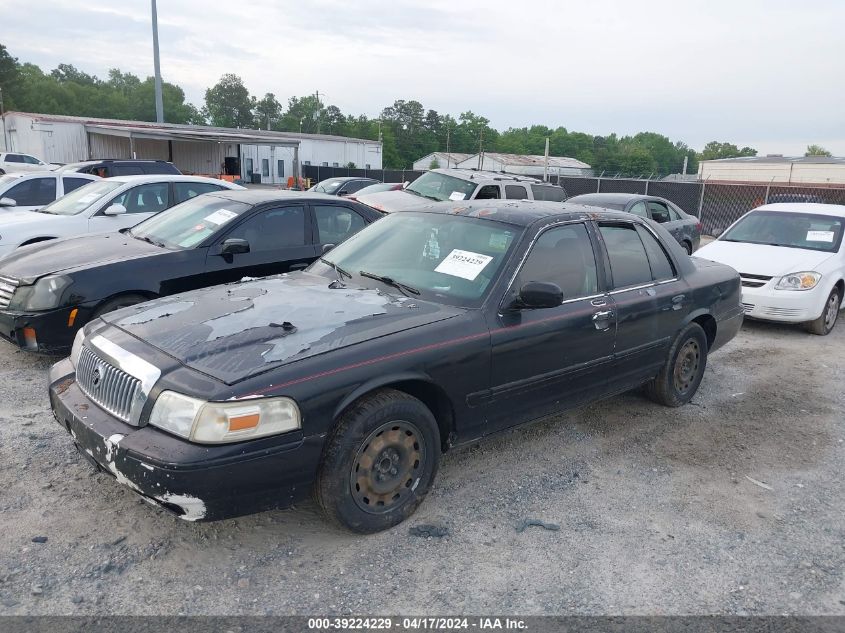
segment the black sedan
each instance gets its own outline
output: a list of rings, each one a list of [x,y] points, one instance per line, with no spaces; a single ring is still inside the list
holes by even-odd
[[[316,193],[324,193],[329,195],[344,196],[348,196],[356,193],[363,188],[377,184],[382,184],[378,180],[362,177],[335,177],[321,181],[307,190]]]
[[[54,414],[85,456],[146,498],[190,520],[218,519],[291,504],[313,492],[328,517],[351,530],[368,533],[392,527],[412,514],[431,488],[442,451],[556,412],[644,385],[655,402],[674,407],[689,402],[703,378],[708,355],[734,337],[742,322],[739,275],[728,266],[690,259],[659,224],[632,215],[552,202],[474,201],[437,204],[425,210],[392,214],[361,231],[304,271],[190,292],[107,314],[88,325],[76,339],[71,356],[51,368],[49,393]]]
[[[568,199],[567,202],[596,206],[635,214],[641,217],[648,218],[663,225],[665,229],[671,233],[688,254],[692,254],[699,246],[702,226],[698,218],[685,212],[672,202],[663,198],[638,194],[620,193],[597,193],[579,195]]]
[[[0,261],[0,337],[26,350],[46,352],[69,351],[75,334],[84,323],[112,310],[183,291],[238,280],[245,276],[263,276],[305,268],[320,255],[327,244],[336,245],[382,215],[365,205],[325,195],[290,192],[228,191],[196,197],[122,232],[95,235],[45,242],[20,248]]]

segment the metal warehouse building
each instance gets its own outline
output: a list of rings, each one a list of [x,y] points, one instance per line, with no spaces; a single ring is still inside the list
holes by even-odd
[[[69,163],[92,159],[119,158],[157,159],[172,161],[183,173],[217,176],[223,174],[273,184],[283,184],[297,169],[297,164],[341,167],[353,162],[357,168],[382,169],[382,145],[377,141],[335,136],[132,121],[14,112],[5,113],[0,149],[31,154],[50,163]]]
[[[434,161],[441,168],[453,168],[459,163],[473,156],[472,154],[449,152],[433,152],[415,161],[412,166],[414,171],[422,171],[429,170]]]
[[[802,157],[787,157],[779,155],[769,155],[702,161],[699,165],[698,179],[710,182],[722,181],[768,183],[818,184],[823,185],[832,184],[845,185],[845,158],[816,156]]]
[[[545,156],[539,155],[525,155],[485,152],[479,156],[478,154],[471,156],[458,164],[458,168],[472,168],[530,176],[542,178],[544,173]],[[548,156],[548,176],[592,176],[591,166],[575,158]]]

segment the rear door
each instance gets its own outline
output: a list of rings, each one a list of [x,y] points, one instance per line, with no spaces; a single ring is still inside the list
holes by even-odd
[[[669,231],[680,243],[682,239],[683,232],[677,215],[670,211],[668,205],[661,201],[655,200],[648,200],[647,205],[649,210],[649,214],[652,220],[658,223],[663,224],[665,229]],[[673,221],[673,215],[676,217]]]
[[[616,326],[612,301],[604,289],[603,276],[597,262],[592,225],[584,222],[569,222],[542,228],[515,277],[491,328],[492,361],[491,386],[488,402],[489,433],[598,397],[606,390],[608,371],[612,365]],[[521,286],[530,281],[543,281],[557,284],[563,292],[564,301],[559,307],[542,309],[507,309]]]
[[[341,204],[331,204],[323,203],[319,204],[311,203],[314,220],[313,229],[316,243],[319,248],[318,252],[322,252],[322,247],[328,244],[337,245],[366,226],[367,222],[360,214],[349,206]]]
[[[318,248],[313,241],[312,219],[307,204],[293,203],[258,210],[220,236],[208,250],[206,261],[206,275],[210,280],[206,285],[236,281],[246,276],[260,277],[303,269],[317,258]],[[250,248],[248,253],[225,255],[220,253],[223,242],[231,238],[247,240]]]
[[[5,192],[2,197],[15,200],[16,204],[15,209],[24,210],[33,210],[38,209],[56,200],[57,194],[57,179],[55,175],[46,175],[42,177],[31,178],[25,177]]]

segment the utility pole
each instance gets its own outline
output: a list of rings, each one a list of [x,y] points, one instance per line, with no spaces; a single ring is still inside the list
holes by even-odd
[[[481,129],[479,139],[479,151],[478,166],[478,170],[482,170],[484,158],[483,155],[483,129]]]
[[[447,125],[446,147],[447,161],[447,168],[451,168],[450,143],[450,128],[448,124]]]
[[[6,129],[5,118],[5,112],[3,99],[2,88],[0,88],[0,119],[2,119],[4,149],[9,152],[11,149],[8,145]]]
[[[154,62],[155,82],[155,96],[156,120],[159,124],[164,122],[162,90],[160,66],[157,14],[156,0],[151,0],[153,43]]]
[[[314,118],[316,119],[317,125],[317,134],[321,133],[320,132],[320,118],[319,116],[321,107],[320,100],[320,94],[318,89],[316,92],[317,109],[315,112]]]
[[[549,152],[549,137],[546,137],[545,142],[544,160],[544,164],[543,181],[546,182],[548,181]]]

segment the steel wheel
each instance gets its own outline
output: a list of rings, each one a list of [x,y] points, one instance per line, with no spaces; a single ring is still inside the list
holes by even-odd
[[[382,425],[373,431],[361,445],[352,463],[350,482],[352,496],[357,506],[367,513],[380,514],[389,512],[401,504],[413,493],[415,481],[419,479],[422,466],[426,458],[426,448],[422,433],[415,424],[405,421],[393,421]]]
[[[673,381],[675,389],[682,395],[687,393],[694,383],[698,375],[701,358],[701,350],[698,342],[693,339],[689,339],[683,346],[677,356],[673,373]]]
[[[824,319],[824,325],[825,331],[830,331],[835,326],[839,311],[839,299],[837,293],[831,293],[827,303]]]

